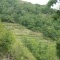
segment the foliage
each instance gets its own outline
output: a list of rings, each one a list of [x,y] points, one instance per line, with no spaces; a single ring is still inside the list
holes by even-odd
[[[47,42],[46,40],[46,42],[38,40],[32,38],[28,39],[27,35],[26,37],[23,37],[22,40],[24,43],[27,48],[28,46],[28,48],[36,58],[38,60],[56,60],[57,59],[56,54],[56,44],[53,42],[48,42],[50,41]]]
[[[1,21],[10,22],[17,22],[21,24],[34,31],[38,31],[36,30],[41,31],[45,34],[43,35],[47,35],[45,36],[49,37],[55,40],[59,39],[58,36],[58,34],[56,33],[58,33],[56,29],[58,27],[58,23],[60,23],[56,21],[59,19],[58,15],[54,14],[56,13],[55,10],[54,10],[50,8],[47,8],[49,7],[42,5],[44,6],[36,4],[34,5],[30,3],[22,2],[21,0],[19,3],[19,0],[12,0],[14,1],[10,0],[5,0],[0,2],[1,4],[0,5],[4,7],[1,7],[1,11],[0,16]]]
[[[4,26],[2,26],[1,22],[0,25],[0,54],[4,56],[5,55],[9,53],[10,53],[11,48],[14,41],[15,39],[13,34],[12,36],[12,33],[6,29],[5,30]]]
[[[19,42],[17,39],[13,45],[12,49],[11,50],[11,55],[13,59],[14,60],[37,60],[28,49],[29,48],[25,47],[24,43],[19,40]]]
[[[35,4],[24,2],[20,0],[0,0],[0,20],[3,22],[10,22],[14,23],[15,22],[21,24],[27,28],[33,30],[31,31],[35,31],[42,32],[44,35],[45,36],[50,38],[54,40],[52,41],[59,41],[60,39],[60,11],[52,10],[54,9],[50,8],[52,4],[53,6],[54,2],[55,4],[57,0],[50,0],[47,5],[43,5]],[[4,53],[8,51],[9,49],[10,51],[9,47],[10,48],[12,42],[10,42],[14,39],[11,33],[5,29],[4,28],[3,29],[1,25],[0,28],[0,34],[1,32],[0,37],[0,42],[1,40],[0,44],[1,48],[0,47],[1,52],[3,52]],[[39,46],[38,43],[37,44],[34,40],[33,42],[29,41],[34,45],[33,46],[37,45],[35,48],[31,48],[33,47],[29,48],[33,50],[31,51],[35,51],[34,54],[36,51],[34,50],[37,48],[39,47],[37,46]],[[57,49],[59,52],[59,43],[57,43],[58,49]],[[41,59],[39,58],[40,56],[40,55],[36,53],[36,55],[39,55],[38,59]],[[32,46],[33,45],[29,45],[30,46]],[[4,52],[3,51],[4,49]]]
[[[55,2],[56,4],[57,0],[49,0],[48,5],[47,3],[48,7],[51,7]]]

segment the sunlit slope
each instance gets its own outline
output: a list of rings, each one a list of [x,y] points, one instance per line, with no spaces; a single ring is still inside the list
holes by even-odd
[[[37,60],[32,54],[27,47],[26,48],[23,42],[22,43],[20,38],[18,38],[20,35],[20,32],[23,32],[18,30],[20,29],[20,30],[24,28],[25,29],[24,27],[19,25],[20,24],[7,23],[3,23],[3,24],[5,27],[6,28],[9,30],[11,30],[12,33],[15,34],[16,40],[12,47],[12,51],[11,51],[13,58],[13,60]],[[18,36],[18,35],[19,35],[19,36]]]
[[[49,41],[51,40],[49,38],[45,38],[42,33],[40,33],[34,32],[28,29],[23,26],[16,23],[3,23],[6,29],[7,28],[9,31],[10,29],[15,36],[16,36],[16,40],[15,44],[13,44],[12,52],[13,51],[14,51],[13,55],[14,53],[13,57],[15,54],[15,59],[20,60],[18,59],[23,60],[59,60],[57,59],[56,50],[56,42]]]
[[[34,38],[35,39],[47,41],[44,37],[42,33],[36,32],[34,32],[28,29],[23,26],[16,23],[3,23],[5,27],[6,28],[10,30],[15,34],[18,39],[19,39],[23,36],[27,36],[29,38]]]

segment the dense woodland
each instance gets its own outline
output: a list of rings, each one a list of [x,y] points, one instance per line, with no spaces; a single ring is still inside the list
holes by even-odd
[[[21,45],[17,42],[16,48],[14,45],[14,48],[12,49],[11,45],[13,45],[14,42],[16,42],[14,34],[10,33],[12,32],[7,29],[6,30],[2,24],[2,22],[11,23],[17,23],[24,26],[28,29],[32,30],[34,32],[39,32],[43,33],[44,37],[50,38],[52,40],[51,41],[55,42],[56,42],[56,46],[57,52],[56,50],[57,54],[55,55],[57,55],[59,59],[60,55],[60,10],[56,10],[51,8],[52,5],[58,1],[56,0],[51,0],[45,5],[33,4],[29,2],[25,2],[18,0],[0,0],[0,55],[5,55],[3,54],[7,55],[10,54],[13,58],[12,54],[13,55],[12,53],[13,52],[15,52],[14,49],[15,48],[16,50],[17,46],[19,45],[19,46],[23,45],[23,43]],[[46,58],[40,58],[40,53],[39,55],[40,51],[39,46],[40,48],[39,42],[38,42],[34,40],[28,40],[28,42],[25,36],[24,39],[22,39],[27,47],[29,48],[32,53],[34,53],[33,56],[35,56],[31,58],[34,60],[48,60],[47,56]],[[17,55],[16,53],[18,53],[17,50],[14,57],[16,58],[13,60],[20,60],[20,58],[18,54]],[[27,49],[23,46],[24,50],[28,51],[27,50]],[[47,49],[45,45],[45,50]],[[10,50],[11,48],[12,50],[12,52]],[[23,52],[21,48],[20,50]],[[21,51],[20,53],[22,54]],[[43,54],[45,53],[44,51]],[[52,60],[54,59],[49,59]],[[50,41],[50,40],[47,40],[49,41]],[[23,60],[22,58],[21,60]],[[30,58],[29,60],[31,60]],[[56,60],[58,60],[57,58]],[[25,40],[27,41],[24,41]],[[27,44],[28,43],[30,44]]]

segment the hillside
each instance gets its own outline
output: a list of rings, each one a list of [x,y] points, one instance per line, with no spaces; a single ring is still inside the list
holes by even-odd
[[[56,0],[52,1],[52,0],[51,1],[46,4],[48,5],[31,4],[33,3],[24,2],[21,0],[12,0],[14,1],[10,0],[2,0],[4,1],[1,0],[0,3],[1,8],[0,9],[0,21],[5,22],[13,22],[11,23],[15,22],[16,24],[16,22],[22,25],[31,30],[36,31],[43,32],[43,33],[45,36],[50,38],[55,41],[60,40],[60,11],[55,10],[49,7],[55,2],[56,2]]]
[[[17,60],[41,60],[39,59],[44,60],[59,60],[57,59],[56,50],[56,42],[52,42],[49,38],[45,38],[42,33],[34,32],[28,29],[27,29],[23,26],[19,24],[15,23],[6,23],[4,22],[3,24],[5,28],[9,30],[15,35],[16,39],[16,40],[12,47],[12,55],[15,57],[12,59]],[[13,54],[13,52],[14,52],[14,53]]]
[[[4,28],[8,28],[7,29],[12,31],[16,37],[17,39],[18,37],[18,40],[22,38],[20,37],[27,36],[29,38],[37,39],[43,41],[43,40],[47,42],[50,42],[51,39],[49,38],[45,38],[43,34],[43,33],[38,32],[34,32],[21,25],[17,23],[4,23],[2,24],[6,27]],[[49,41],[49,39],[50,39],[50,40]]]
[[[60,60],[60,10],[56,10],[51,8],[51,6],[55,3],[57,3],[57,0],[49,0],[47,4],[45,5],[33,4],[29,2],[25,2],[21,0],[0,0],[0,60]]]

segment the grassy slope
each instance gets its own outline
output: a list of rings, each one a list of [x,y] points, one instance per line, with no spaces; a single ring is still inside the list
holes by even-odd
[[[56,46],[55,42],[51,42],[49,38],[45,38],[42,33],[34,32],[25,28],[25,27],[20,25],[16,23],[3,23],[5,27],[6,28],[12,31],[13,33],[16,37],[16,41],[14,45],[13,46],[13,50],[15,50],[15,52],[14,52],[16,56],[17,57],[18,57],[19,58],[14,58],[18,60],[18,59],[23,60],[27,59],[28,60],[37,60],[33,53],[30,51],[28,47],[26,47],[24,42],[22,41],[24,38],[25,37],[29,40],[35,40],[42,43],[42,46],[45,44],[49,45],[48,46],[47,54],[45,54],[49,56],[50,57],[46,57],[50,60],[57,60],[56,57],[56,47],[54,46]],[[17,52],[18,49],[19,52]],[[20,57],[17,56],[22,56]],[[19,50],[19,48],[20,48],[20,49]],[[17,53],[17,54],[16,55],[16,53]],[[19,55],[19,53],[20,53],[20,54]],[[53,56],[52,57],[52,55],[53,55]]]

